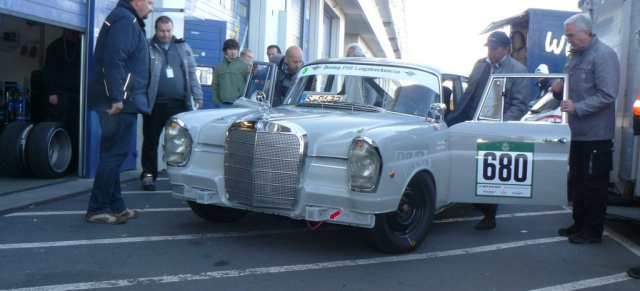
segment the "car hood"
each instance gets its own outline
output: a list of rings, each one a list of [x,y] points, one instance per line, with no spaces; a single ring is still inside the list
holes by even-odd
[[[409,121],[415,123],[417,117],[413,117],[395,113],[383,111],[366,112],[352,110],[313,108],[289,106],[283,106],[275,109],[267,121],[294,128],[300,128],[306,133],[307,155],[312,156],[326,156],[346,158],[352,141],[355,137],[366,136],[366,132],[371,129],[383,126],[398,125]],[[198,139],[199,143],[220,145],[224,146],[227,130],[232,123],[242,120],[257,120],[262,114],[256,110],[249,111],[238,111],[224,117],[217,118],[202,126]]]

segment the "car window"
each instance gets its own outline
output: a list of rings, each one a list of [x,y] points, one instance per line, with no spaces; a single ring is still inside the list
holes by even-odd
[[[479,120],[500,120],[501,116],[500,115],[502,107],[502,96],[504,80],[502,79],[493,79],[489,86],[488,95],[481,107],[481,110],[479,116]]]
[[[560,100],[556,100],[551,93],[544,96],[530,108],[529,106],[530,98],[530,88],[529,83],[539,77],[534,74],[529,74],[521,73],[519,74],[498,74],[492,75],[483,95],[483,98],[478,106],[477,117],[478,121],[535,121],[542,121],[554,123],[560,123],[564,122],[563,115],[559,110]],[[562,74],[554,74],[559,78],[567,78]]]
[[[344,104],[376,107],[395,112],[419,116],[426,116],[434,99],[440,100],[441,85],[435,73],[419,70],[403,68],[394,68],[365,65],[327,65],[326,68],[303,68],[283,104],[295,104],[301,106],[312,105],[319,103]]]

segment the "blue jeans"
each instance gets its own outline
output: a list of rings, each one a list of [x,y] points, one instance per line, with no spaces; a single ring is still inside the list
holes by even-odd
[[[128,156],[137,128],[136,126],[137,114],[123,114],[109,115],[105,112],[98,113],[101,131],[100,150],[100,157],[88,206],[87,213],[91,214],[114,213],[120,213],[127,209],[121,194],[120,183],[120,168]]]

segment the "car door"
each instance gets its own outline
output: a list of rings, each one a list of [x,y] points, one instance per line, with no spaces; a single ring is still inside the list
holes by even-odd
[[[451,165],[449,192],[447,198],[449,202],[495,203],[503,204],[566,205],[567,201],[567,180],[570,133],[564,112],[562,123],[511,121],[503,121],[505,86],[510,75],[493,75],[476,112],[474,120],[457,124],[448,129],[449,134]],[[566,78],[565,74],[558,74],[555,78]],[[519,74],[521,78],[532,74]],[[565,99],[568,92],[565,87]]]

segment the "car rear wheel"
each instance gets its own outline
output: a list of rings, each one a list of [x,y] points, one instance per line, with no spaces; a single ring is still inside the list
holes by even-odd
[[[72,152],[72,147],[69,135],[65,129],[61,127],[61,124],[53,122],[44,122],[36,125],[29,137],[27,144],[28,162],[33,172],[37,177],[44,178],[59,178],[65,175],[71,160]]]
[[[33,175],[27,161],[27,152],[26,150],[27,140],[34,126],[34,124],[30,122],[12,122],[5,127],[0,138],[0,164],[6,173],[12,177],[17,178],[31,177]]]
[[[214,205],[202,204],[192,201],[187,201],[189,206],[196,215],[203,219],[211,222],[220,223],[226,223],[238,221],[246,215],[247,215],[248,211],[222,207]]]
[[[435,189],[433,181],[428,174],[422,172],[415,175],[405,189],[399,203],[397,210],[393,212],[376,215],[376,222],[374,227],[370,231],[374,246],[384,252],[391,253],[404,253],[414,251],[422,242],[425,238],[432,223],[435,209]]]

